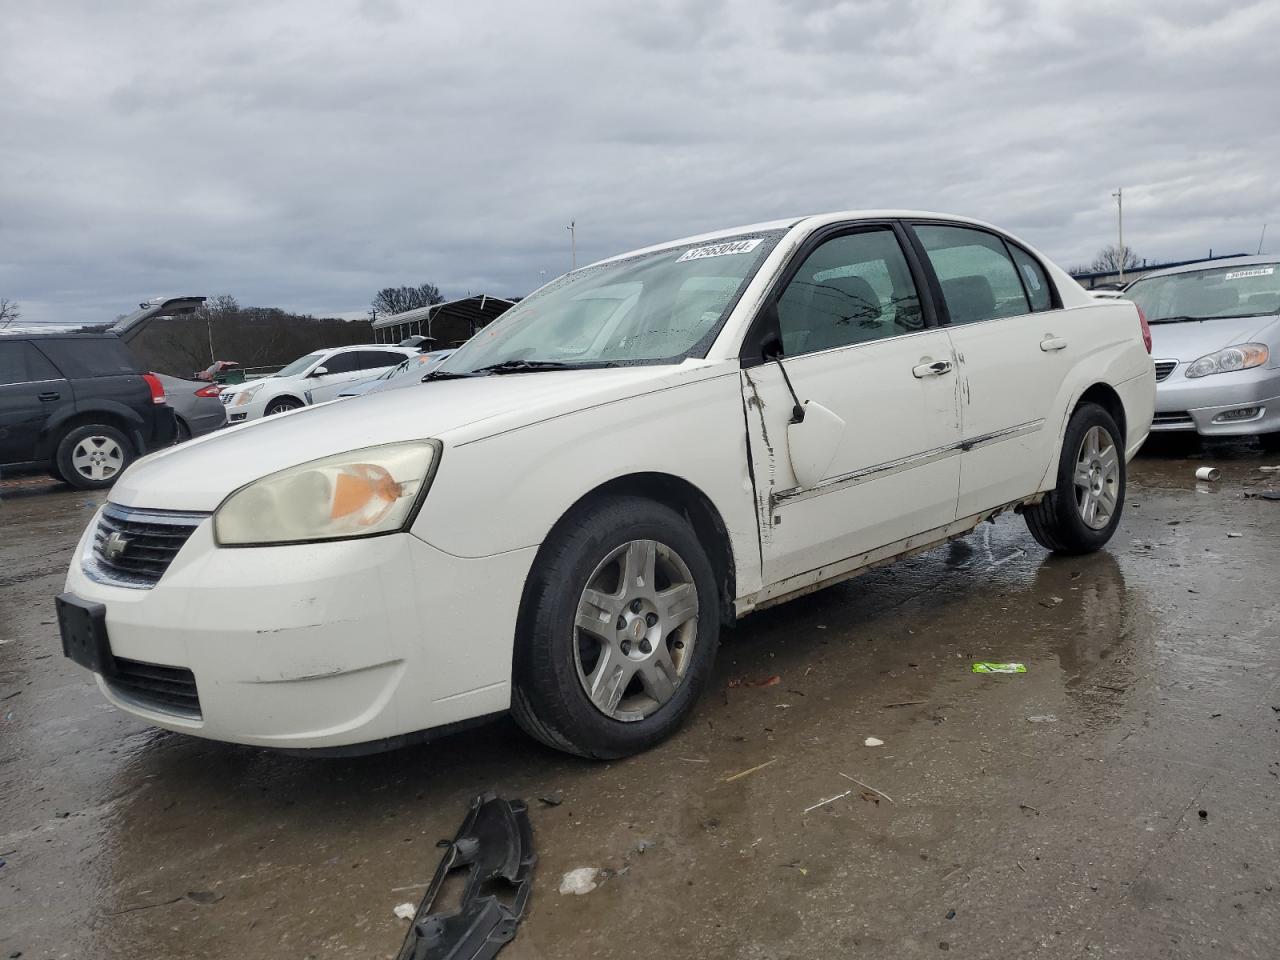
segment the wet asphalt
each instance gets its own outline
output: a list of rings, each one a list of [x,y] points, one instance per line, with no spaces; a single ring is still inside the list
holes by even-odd
[[[646,755],[613,764],[579,761],[536,746],[506,720],[426,745],[361,759],[314,761],[152,730],[106,705],[84,671],[62,658],[52,609],[73,545],[99,498],[31,477],[0,486],[0,958],[371,958],[395,956],[408,926],[392,910],[419,899],[438,861],[437,839],[453,836],[472,796],[487,789],[529,801],[539,859],[529,913],[502,958],[771,957],[1277,957],[1280,945],[1280,503],[1248,495],[1280,487],[1257,448],[1244,442],[1200,447],[1163,443],[1131,464],[1128,508],[1110,549],[1087,558],[1050,559],[1012,515],[938,550],[747,619],[723,637],[715,687],[680,735]],[[599,869],[597,888],[581,897],[557,892],[563,875],[580,866]],[[1022,661],[1024,675],[973,675],[974,660]],[[1223,472],[1215,485],[1196,482],[1194,467],[1213,464]]]

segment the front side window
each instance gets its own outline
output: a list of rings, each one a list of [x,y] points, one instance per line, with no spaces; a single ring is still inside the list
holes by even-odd
[[[918,331],[924,327],[919,300],[903,251],[892,229],[884,228],[857,232],[827,240],[809,254],[777,300],[777,314],[785,356],[793,356],[861,343]]]
[[[952,324],[963,324],[1027,314],[1030,308],[1023,286],[1002,240],[984,231],[962,227],[935,225],[917,225],[914,229],[937,275]]]
[[[440,373],[466,374],[502,365],[602,366],[607,365],[677,363],[689,356],[704,356],[738,298],[785,231],[766,231],[660,250],[583,268],[559,278],[505,312],[500,318],[481,330],[440,365]]]
[[[16,340],[7,342],[0,342],[0,385],[35,382],[61,379],[61,375],[47,359],[27,341]]]
[[[277,372],[274,376],[281,377],[288,377],[300,375],[308,369],[323,355],[322,352],[315,352],[303,356],[290,363]]]
[[[1123,296],[1137,303],[1150,322],[1171,322],[1229,317],[1264,316],[1280,312],[1280,263],[1251,263],[1243,265],[1218,267],[1138,280],[1125,289]]]

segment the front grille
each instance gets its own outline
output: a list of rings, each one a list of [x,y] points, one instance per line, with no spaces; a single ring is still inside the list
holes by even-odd
[[[1157,382],[1165,380],[1170,376],[1178,364],[1177,360],[1159,360],[1155,362],[1155,374]]]
[[[147,709],[194,719],[202,719],[199,698],[193,673],[189,669],[147,663],[116,657],[114,674],[105,679],[113,692],[122,699]]]
[[[109,503],[102,512],[94,536],[92,550],[85,558],[84,567],[86,574],[95,580],[112,585],[146,589],[157,583],[192,533],[207,515],[127,508]]]
[[[219,396],[220,401],[224,406],[229,404],[235,394],[223,391]]]
[[[1179,411],[1180,412],[1157,412],[1153,418],[1153,425],[1163,426],[1186,425],[1194,425],[1194,420],[1188,413]]]

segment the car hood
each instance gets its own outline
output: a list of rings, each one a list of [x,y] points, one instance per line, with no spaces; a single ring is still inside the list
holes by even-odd
[[[1260,317],[1227,318],[1150,324],[1153,344],[1152,355],[1155,359],[1168,359],[1189,362],[1228,346],[1254,341],[1269,327],[1278,322],[1275,315]]]
[[[250,482],[289,467],[350,450],[413,439],[437,438],[448,447],[452,440],[474,440],[591,406],[609,402],[711,375],[713,365],[703,361],[688,361],[678,366],[643,366],[503,375],[430,382],[409,390],[391,390],[308,407],[231,427],[145,457],[129,468],[110,492],[109,500],[127,507],[211,512],[229,493]]]

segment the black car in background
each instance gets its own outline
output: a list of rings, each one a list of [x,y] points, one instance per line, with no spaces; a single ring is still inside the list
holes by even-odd
[[[141,371],[125,343],[113,333],[0,333],[0,466],[20,464],[42,466],[54,477],[82,489],[108,488],[134,459],[175,440],[175,416],[167,402],[163,386],[155,375]]]

